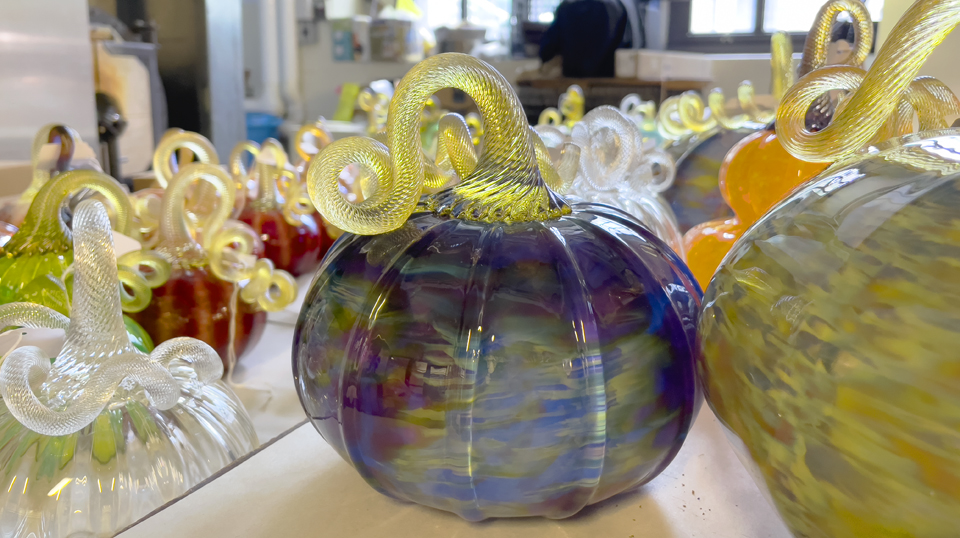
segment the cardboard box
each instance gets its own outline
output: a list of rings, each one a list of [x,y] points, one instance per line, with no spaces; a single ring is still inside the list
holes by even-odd
[[[636,78],[641,80],[656,81],[678,80],[689,81],[711,81],[713,77],[713,63],[709,56],[704,54],[646,50],[642,49],[637,51],[637,61]]]

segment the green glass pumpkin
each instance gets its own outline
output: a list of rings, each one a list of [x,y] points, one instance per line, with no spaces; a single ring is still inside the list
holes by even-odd
[[[72,293],[72,281],[69,277],[69,269],[73,261],[72,235],[62,217],[61,208],[70,195],[83,189],[89,189],[100,194],[111,206],[117,233],[130,234],[132,229],[132,209],[126,193],[114,179],[104,174],[89,170],[74,170],[57,175],[40,187],[29,209],[21,227],[0,250],[0,305],[15,302],[30,302],[51,308],[65,315],[70,313],[69,297]],[[153,349],[153,343],[143,328],[131,319],[124,317],[131,340],[140,350],[148,352]],[[129,308],[135,299],[124,293],[124,306]]]

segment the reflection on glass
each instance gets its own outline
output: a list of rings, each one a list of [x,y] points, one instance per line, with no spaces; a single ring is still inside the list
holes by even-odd
[[[694,34],[716,34],[751,33],[755,31],[756,7],[756,0],[691,0],[690,14],[690,32]],[[806,23],[804,31],[811,25]]]

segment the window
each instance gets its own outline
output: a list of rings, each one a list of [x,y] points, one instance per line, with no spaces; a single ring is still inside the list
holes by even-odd
[[[707,52],[768,52],[771,33],[779,31],[793,33],[794,51],[801,51],[805,37],[824,0],[680,0],[670,3],[668,49]],[[863,0],[875,24],[882,18],[883,0]]]
[[[473,24],[490,28],[510,24],[512,17],[514,13],[525,13],[523,20],[534,22],[548,23],[552,22],[555,10],[563,0],[417,0],[418,5],[423,9],[427,17],[428,25],[434,28],[444,26],[453,27],[459,24],[462,19],[463,8],[466,9],[468,21]]]
[[[532,22],[549,23],[553,21],[555,12],[562,0],[532,0],[530,4],[527,20]]]

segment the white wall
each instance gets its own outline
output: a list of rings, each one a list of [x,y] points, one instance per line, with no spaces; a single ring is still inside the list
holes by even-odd
[[[340,62],[333,62],[330,22],[323,21],[319,23],[319,38],[317,43],[300,47],[301,77],[306,115],[308,119],[322,115],[329,118],[333,115],[339,101],[338,89],[342,84],[352,82],[364,86],[373,80],[401,78],[414,64],[378,62],[374,63]],[[521,69],[539,66],[539,60],[491,62],[512,84]]]
[[[84,140],[96,148],[98,144],[92,53],[86,0],[0,0],[0,118],[0,160],[29,160],[33,137],[43,125],[54,122],[66,124],[76,129]]]
[[[960,71],[957,67],[957,56],[960,51],[960,32],[955,31],[947,37],[931,55],[921,69],[919,74],[938,78],[956,93],[960,92]],[[885,0],[883,19],[879,24],[878,39],[878,48],[886,39],[897,22],[914,0]]]

